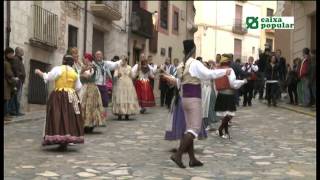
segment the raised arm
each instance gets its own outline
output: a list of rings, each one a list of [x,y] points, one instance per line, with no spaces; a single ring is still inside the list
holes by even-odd
[[[136,77],[138,74],[138,64],[136,64],[132,67],[131,72],[131,76],[132,78],[136,78]]]
[[[46,73],[45,73],[38,69],[35,70],[35,73],[40,76],[40,77],[44,79],[44,82],[47,83],[48,81],[52,81],[54,80],[61,75],[62,72],[61,67],[57,66],[58,67],[54,67],[50,72]]]
[[[191,75],[191,76],[196,77],[202,80],[216,79],[221,77],[225,75],[226,75],[227,70],[225,69],[221,69],[211,70],[207,68],[199,61],[194,61],[190,64],[190,68],[189,71]]]
[[[111,71],[117,68],[118,67],[120,67],[122,60],[119,60],[115,62],[109,61],[104,61],[105,64],[109,69]]]
[[[239,89],[243,84],[247,83],[247,80],[246,79],[242,80],[238,80],[237,81],[236,76],[233,70],[231,70],[231,72],[229,76],[228,77],[231,88],[235,89]]]

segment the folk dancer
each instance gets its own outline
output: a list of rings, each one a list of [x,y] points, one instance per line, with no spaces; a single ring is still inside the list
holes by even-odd
[[[171,156],[171,160],[175,162],[180,168],[186,168],[182,162],[182,156],[184,152],[188,152],[190,160],[189,165],[190,167],[201,166],[204,164],[196,159],[194,153],[194,146],[193,144],[194,138],[198,137],[201,129],[202,124],[201,93],[201,80],[212,79],[218,78],[229,74],[231,70],[210,70],[205,67],[199,60],[194,59],[195,53],[196,48],[193,40],[185,40],[183,43],[185,56],[184,61],[184,65],[180,68],[182,76],[181,78],[182,90],[182,104],[186,121],[186,131],[183,138],[180,141],[180,145],[178,150],[175,154]],[[180,83],[180,80],[173,79],[172,81],[178,84]]]
[[[128,65],[128,60],[127,56],[122,58],[122,63],[120,67],[114,71],[114,77],[117,78],[117,84],[114,86],[112,95],[113,103],[112,110],[113,114],[118,115],[118,120],[122,120],[122,116],[124,115],[125,116],[125,120],[129,120],[129,115],[139,114],[140,108],[137,96],[136,90],[133,83],[131,75],[131,66]]]
[[[93,57],[90,53],[86,53],[84,56],[83,65],[84,65],[80,72],[80,79],[83,86],[81,89],[80,95],[80,99],[82,110],[82,115],[84,122],[84,127],[85,133],[89,133],[93,131],[94,128],[100,126],[104,126],[105,124],[106,117],[104,115],[104,110],[100,93],[98,88],[95,83],[96,68],[92,65]]]
[[[221,78],[215,80],[215,84],[218,91],[217,99],[216,100],[215,109],[217,116],[222,117],[221,125],[220,126],[217,132],[218,135],[223,138],[228,138],[230,139],[231,137],[228,130],[228,124],[231,119],[235,116],[236,106],[236,104],[234,100],[234,96],[235,90],[240,88],[243,84],[247,83],[247,79],[241,80],[237,80],[236,77],[234,70],[230,67],[231,59],[230,57],[225,54],[223,54],[220,61],[220,68],[222,69],[226,69],[231,70],[231,72],[229,76],[225,76]],[[223,129],[225,130],[225,134],[222,133]]]
[[[80,101],[76,92],[76,91],[80,90],[81,86],[82,86],[78,75],[71,66],[75,63],[73,57],[69,55],[65,55],[63,58],[63,65],[54,67],[49,73],[44,73],[38,69],[35,70],[35,73],[45,80],[45,84],[49,81],[55,81],[55,89],[50,95],[47,105],[47,110],[43,141],[42,145],[60,144],[59,149],[66,150],[68,144],[71,143],[75,144],[80,143],[84,143],[84,131],[82,118],[81,114],[81,110]]]

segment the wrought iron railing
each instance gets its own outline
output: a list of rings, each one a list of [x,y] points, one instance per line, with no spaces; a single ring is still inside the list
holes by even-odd
[[[241,34],[243,34],[247,33],[247,29],[244,21],[242,20],[244,19],[237,18],[235,20],[234,18],[233,31],[233,32]]]
[[[32,5],[33,11],[33,36],[30,40],[36,41],[49,46],[56,47],[57,47],[58,24],[58,16],[55,14],[37,5]]]

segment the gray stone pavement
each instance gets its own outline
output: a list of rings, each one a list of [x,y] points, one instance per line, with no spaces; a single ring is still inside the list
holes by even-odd
[[[85,135],[85,144],[81,145],[69,146],[68,152],[59,152],[55,150],[56,146],[43,148],[40,144],[41,142],[44,119],[24,122],[7,124],[4,128],[4,168],[6,180],[21,179],[29,180],[56,179],[64,179],[68,180],[83,179],[132,179],[136,180],[151,179],[185,180],[224,179],[316,179],[316,118],[279,108],[269,107],[254,100],[253,107],[239,107],[229,132],[233,138],[229,141],[218,137],[213,133],[209,134],[208,139],[195,142],[197,157],[204,162],[204,167],[180,169],[169,159],[170,154],[169,149],[176,146],[178,142],[169,142],[164,140],[164,132],[166,128],[168,109],[157,107],[149,109],[147,114],[133,116],[134,120],[128,121],[116,121],[114,116],[110,116],[107,126],[95,129],[95,133]],[[188,165],[188,157],[184,154],[184,163]]]

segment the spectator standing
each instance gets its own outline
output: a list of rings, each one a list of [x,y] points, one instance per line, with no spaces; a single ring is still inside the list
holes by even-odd
[[[20,112],[20,108],[22,93],[23,85],[25,80],[26,74],[22,56],[24,55],[24,52],[22,48],[18,47],[15,50],[15,54],[14,58],[10,61],[13,72],[15,77],[19,79],[19,80],[16,85],[16,87],[17,91],[14,94],[10,100],[9,104],[10,112],[11,115],[20,116],[24,115],[24,114]]]
[[[14,73],[13,73],[10,61],[12,61],[14,57],[14,50],[11,48],[9,47],[5,49],[4,54],[5,55],[4,58],[4,119],[5,121],[9,121],[11,120],[7,118],[8,110],[8,101],[10,100],[14,90],[15,84],[15,82],[19,79],[15,78],[14,77]]]
[[[265,70],[266,80],[266,95],[268,103],[268,106],[270,106],[272,101],[273,106],[277,106],[277,98],[279,90],[279,65],[276,60],[276,58],[273,54],[271,57],[271,60],[269,64],[268,63]]]
[[[285,92],[285,82],[287,74],[286,60],[285,58],[281,56],[281,50],[279,49],[277,49],[275,53],[277,61],[279,64],[279,81],[281,89],[279,96],[281,100],[281,93],[284,92]]]
[[[293,62],[293,66],[292,69],[288,63],[288,74],[287,78],[288,92],[290,99],[290,104],[292,104],[297,105],[298,103],[297,84],[298,82],[298,76],[296,70],[298,62],[302,60],[299,58],[295,58]]]
[[[257,80],[259,92],[259,100],[262,100],[263,98],[264,91],[265,77],[265,71],[266,67],[269,63],[270,61],[270,57],[271,53],[269,48],[265,48],[265,49],[264,53],[260,54],[259,57],[258,65]]]
[[[309,73],[308,71],[309,87],[311,96],[311,100],[309,105],[311,106],[316,104],[316,51],[315,49],[311,51],[311,54],[310,65],[308,69]]]
[[[157,66],[153,64],[153,60],[151,55],[149,55],[147,59],[148,59],[148,64],[153,68],[157,68]],[[149,79],[152,89],[153,91],[154,89],[154,77],[151,77],[150,75]]]
[[[242,67],[242,70],[249,74],[250,74],[248,78],[248,82],[244,85],[243,92],[244,99],[243,100],[243,106],[251,106],[252,104],[251,99],[252,101],[253,94],[254,82],[256,79],[256,74],[255,74],[258,70],[258,66],[254,64],[253,63],[254,60],[252,56],[250,56],[247,63]]]
[[[303,99],[302,105],[304,106],[308,106],[310,103],[310,95],[309,84],[309,80],[308,78],[309,74],[308,69],[311,61],[310,58],[310,51],[308,48],[304,48],[303,51],[303,60],[301,64],[301,66],[299,70],[299,77],[301,81],[302,85]]]

